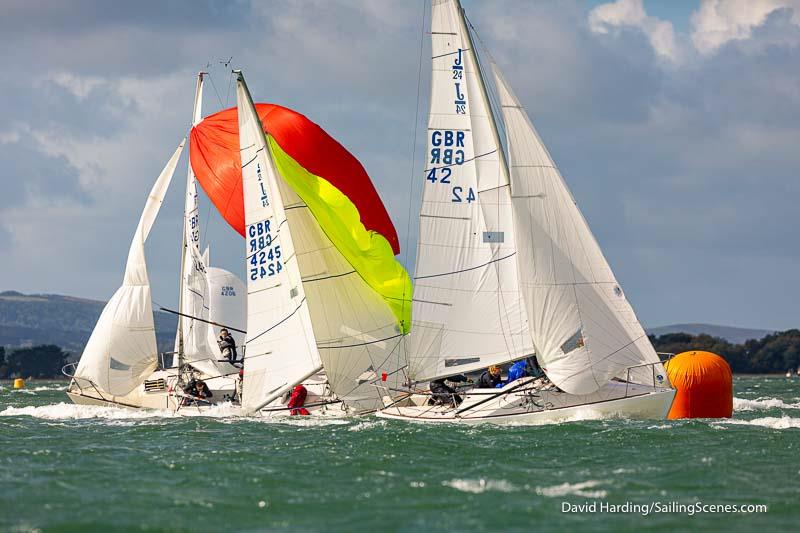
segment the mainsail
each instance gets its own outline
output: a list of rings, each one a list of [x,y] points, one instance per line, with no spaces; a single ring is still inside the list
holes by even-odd
[[[495,65],[493,67],[508,141],[514,221],[518,246],[517,263],[532,336],[538,359],[550,379],[564,391],[575,394],[588,394],[600,388],[615,376],[627,378],[626,367],[651,363],[658,363],[659,359],[631,307],[561,175],[530,121],[528,116]],[[642,377],[632,370],[631,379],[653,384],[653,369],[647,366]]]
[[[262,128],[243,77],[239,71],[237,80],[238,121],[243,185],[247,283],[247,328],[242,406],[249,411],[255,411],[276,399],[291,387],[317,372],[321,367],[291,232],[287,221],[277,175]]]
[[[452,0],[433,0],[431,21],[432,55],[432,85],[418,246],[413,307],[413,327],[409,344],[409,375],[419,381],[473,370],[532,354],[533,347],[518,281],[514,226],[512,222],[508,175],[476,55],[458,3]]]
[[[130,247],[123,283],[105,306],[80,359],[75,376],[92,382],[101,391],[117,396],[128,394],[146,378],[156,367],[158,356],[151,299],[151,294],[145,256],[144,245],[163,201],[185,143],[184,138],[157,179],[149,195]]]

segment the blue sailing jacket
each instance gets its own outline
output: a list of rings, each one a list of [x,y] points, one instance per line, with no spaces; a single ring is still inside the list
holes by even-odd
[[[509,370],[508,375],[506,380],[496,385],[496,388],[501,388],[510,383],[516,380],[528,375],[528,371],[526,363],[526,360],[521,360],[512,365]]]

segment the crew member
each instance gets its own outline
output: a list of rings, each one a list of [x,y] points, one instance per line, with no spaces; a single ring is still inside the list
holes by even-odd
[[[228,360],[228,362],[234,365],[238,362],[238,358],[235,340],[233,338],[230,334],[227,329],[224,328],[220,330],[220,334],[217,342],[223,357]]]
[[[456,393],[456,389],[446,384],[446,381],[457,383],[468,382],[468,378],[463,375],[455,375],[444,378],[441,378],[430,382],[429,387],[432,394],[431,400],[434,404],[456,406],[460,404],[464,399]]]
[[[499,366],[493,365],[483,372],[479,379],[477,387],[480,388],[494,388],[502,382],[501,375],[501,370]]]

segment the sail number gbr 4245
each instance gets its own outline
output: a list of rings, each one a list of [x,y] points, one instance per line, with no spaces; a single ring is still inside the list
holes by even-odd
[[[248,225],[249,249],[249,262],[250,266],[249,271],[249,277],[252,282],[265,277],[270,277],[281,272],[282,268],[280,244],[273,245],[273,239],[271,233],[271,219]]]

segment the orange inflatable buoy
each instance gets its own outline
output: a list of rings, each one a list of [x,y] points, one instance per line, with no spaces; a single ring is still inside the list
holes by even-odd
[[[731,418],[733,410],[733,398],[732,371],[725,359],[713,353],[702,351],[683,352],[674,357],[665,365],[670,382],[678,391],[668,415],[668,419],[695,418]]]

